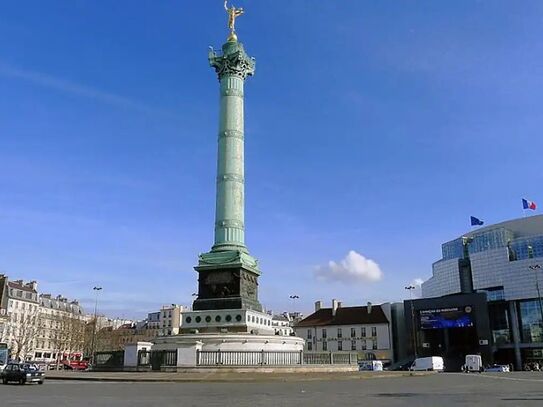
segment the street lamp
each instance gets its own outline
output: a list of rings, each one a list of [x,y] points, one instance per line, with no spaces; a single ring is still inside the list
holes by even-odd
[[[409,291],[410,295],[411,305],[411,316],[413,343],[414,357],[417,358],[417,347],[416,326],[414,307],[413,291],[417,288],[413,285],[410,285],[405,287],[404,288]]]
[[[535,276],[537,293],[538,295],[538,299],[540,311],[540,324],[543,330],[543,306],[541,294],[539,285],[538,270],[542,269],[541,268],[541,265],[537,264],[534,265],[532,265],[528,266],[530,270],[534,271]]]
[[[93,332],[91,344],[91,361],[93,366],[94,366],[95,358],[95,343],[96,339],[97,321],[97,310],[98,298],[98,294],[102,289],[102,287],[96,286],[92,288],[95,293],[95,300],[94,315],[94,319]]]

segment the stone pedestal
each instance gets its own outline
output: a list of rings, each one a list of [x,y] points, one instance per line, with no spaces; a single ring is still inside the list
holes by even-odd
[[[303,349],[305,342],[302,338],[287,336],[239,334],[184,334],[172,336],[156,338],[153,351],[168,350],[177,350],[177,368],[213,367],[204,360],[198,363],[198,351],[215,353],[221,351],[229,354],[229,363],[238,366],[259,366],[253,361],[247,360],[247,353],[280,353],[292,353],[289,358],[293,365],[301,364]]]
[[[248,254],[241,251],[228,251],[224,252],[212,252],[200,255],[198,266],[194,267],[199,272],[198,287],[198,297],[193,304],[193,310],[234,309],[248,309],[262,311],[262,306],[258,300],[258,278],[260,274],[256,260]]]
[[[145,350],[150,351],[154,344],[150,342],[137,342],[132,344],[126,344],[124,347],[124,361],[123,365],[125,370],[129,370],[133,369],[135,370],[138,366],[138,354],[140,350]]]
[[[192,367],[196,366],[197,362],[197,355],[198,351],[201,351],[204,343],[196,338],[195,340],[185,341],[180,341],[176,344],[177,350],[177,367]]]

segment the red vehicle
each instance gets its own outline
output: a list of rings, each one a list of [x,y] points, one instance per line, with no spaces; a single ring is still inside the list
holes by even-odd
[[[73,361],[69,361],[69,363],[73,370],[87,370],[89,366],[89,365],[88,361],[82,360],[71,360]]]
[[[89,365],[88,361],[82,360],[63,360],[62,362],[61,360],[61,365],[64,369],[71,370],[87,370]]]

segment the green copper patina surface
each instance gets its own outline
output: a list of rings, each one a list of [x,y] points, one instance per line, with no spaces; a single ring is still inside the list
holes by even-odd
[[[210,65],[216,70],[220,83],[220,109],[218,145],[217,180],[216,200],[215,241],[212,251],[236,250],[247,251],[244,241],[244,82],[246,77],[254,74],[255,66],[255,61],[246,54],[242,44],[236,41],[229,41],[222,46],[223,51],[222,55],[217,55],[212,49],[209,54]]]
[[[242,44],[238,42],[236,36],[231,35],[228,40],[222,47],[222,54],[217,54],[212,48],[209,53],[209,63],[216,71],[220,84],[220,108],[216,189],[216,207],[214,244],[210,252],[200,254],[198,264],[195,268],[199,273],[199,286],[198,297],[193,304],[193,310],[214,309],[232,309],[247,308],[261,311],[262,307],[258,301],[258,277],[260,273],[257,260],[250,255],[245,244],[244,201],[244,83],[246,78],[253,75],[255,71],[255,60],[247,55]]]

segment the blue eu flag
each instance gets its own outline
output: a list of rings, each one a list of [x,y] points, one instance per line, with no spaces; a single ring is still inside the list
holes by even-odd
[[[471,226],[476,226],[483,225],[484,223],[483,221],[473,216],[470,217],[471,221]]]

